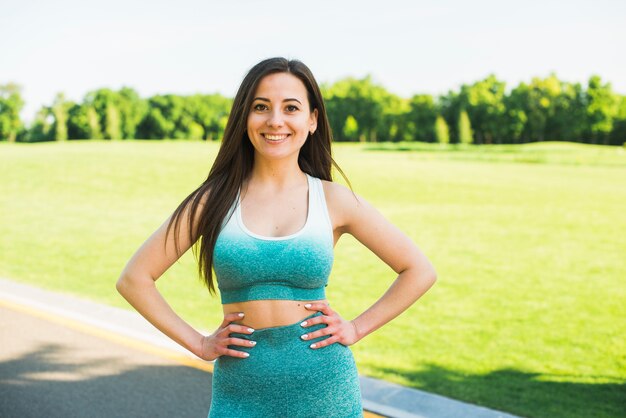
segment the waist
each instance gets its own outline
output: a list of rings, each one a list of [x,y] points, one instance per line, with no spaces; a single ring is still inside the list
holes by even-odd
[[[316,302],[327,303],[327,299],[318,299],[316,300],[254,300],[242,302],[223,304],[223,308],[224,314],[243,312],[245,315],[243,319],[238,321],[234,321],[235,324],[239,324],[251,327],[256,330],[273,327],[295,324],[316,312],[303,307],[305,304]]]

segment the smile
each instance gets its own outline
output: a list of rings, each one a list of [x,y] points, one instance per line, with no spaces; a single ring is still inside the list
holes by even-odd
[[[288,134],[262,134],[265,139],[272,141],[280,141],[285,139],[290,135]]]

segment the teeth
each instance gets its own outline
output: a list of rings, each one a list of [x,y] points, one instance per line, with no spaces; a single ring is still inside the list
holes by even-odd
[[[281,140],[287,138],[288,135],[287,134],[277,135],[264,134],[264,136],[266,139],[276,141]]]

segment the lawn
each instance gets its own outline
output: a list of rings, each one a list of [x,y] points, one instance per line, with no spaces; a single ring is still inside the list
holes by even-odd
[[[438,271],[438,282],[415,305],[393,321],[352,347],[360,373],[527,417],[614,417],[626,415],[626,215],[626,151],[622,148],[551,142],[538,144],[454,148],[428,144],[337,144],[334,156],[348,176],[356,192],[375,205],[389,219],[407,233],[432,261]],[[71,141],[67,143],[15,144],[0,143],[0,276],[126,308],[127,304],[116,292],[113,285],[127,260],[150,233],[167,218],[181,200],[205,179],[219,145],[192,141]],[[342,237],[336,248],[336,259],[327,294],[335,310],[350,320],[375,302],[397,276],[351,237]],[[209,296],[198,280],[191,250],[157,282],[167,298],[184,319],[205,330],[212,330],[222,321],[219,299]]]

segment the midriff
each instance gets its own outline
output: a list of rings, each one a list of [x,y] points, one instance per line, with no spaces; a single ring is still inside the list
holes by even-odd
[[[293,300],[258,300],[224,304],[223,307],[224,314],[244,312],[245,316],[242,320],[234,321],[234,323],[248,326],[256,330],[264,328],[274,327],[294,324],[311,315],[316,312],[315,311],[304,308],[304,304],[317,302],[324,303],[328,303],[326,299],[320,300],[305,301]]]

